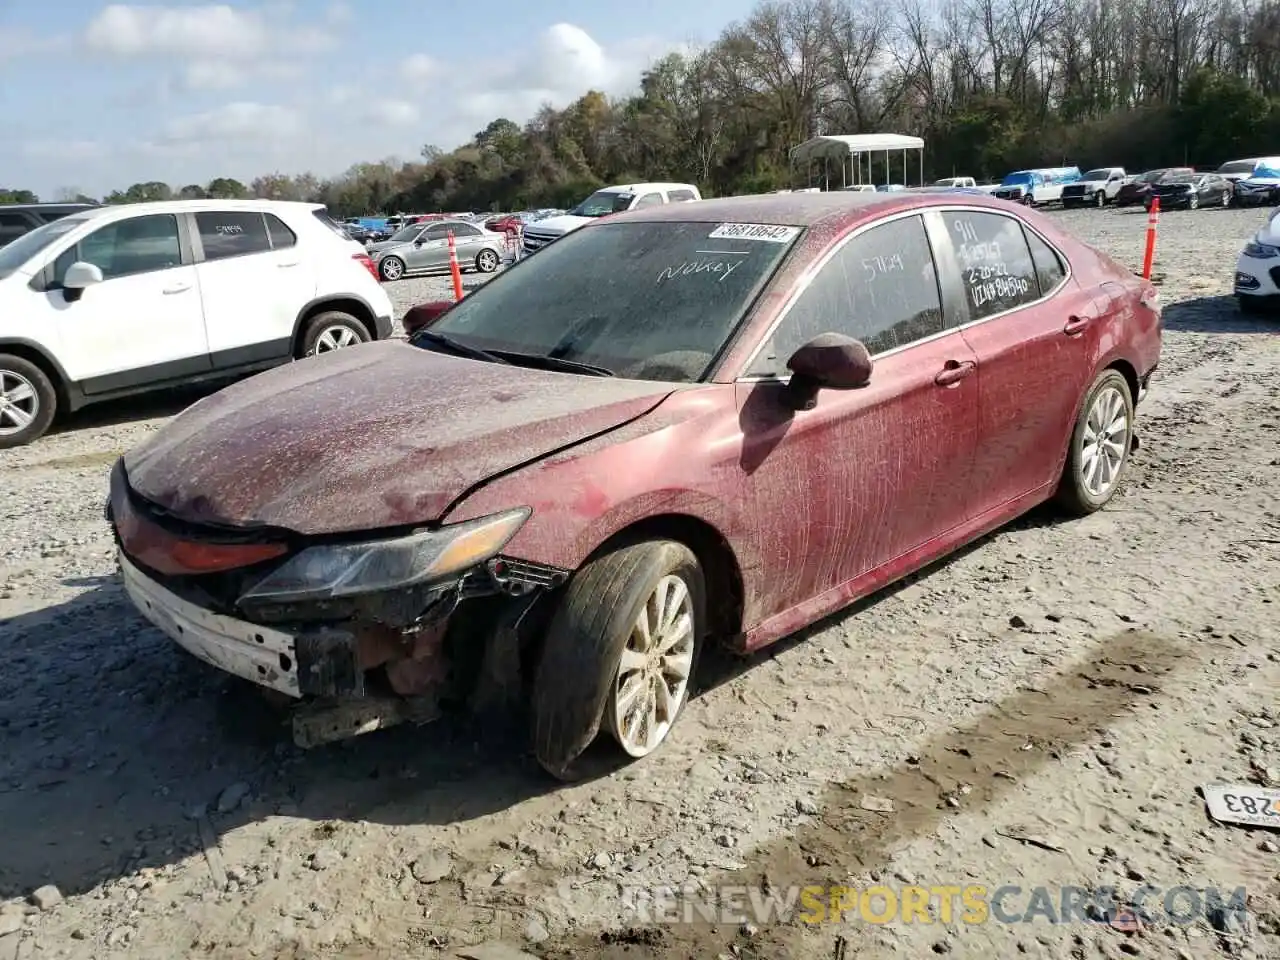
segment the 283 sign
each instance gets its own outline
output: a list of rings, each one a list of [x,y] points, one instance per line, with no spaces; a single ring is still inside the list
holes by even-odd
[[[1212,784],[1204,787],[1203,791],[1210,816],[1217,821],[1276,828],[1280,830],[1280,790],[1259,787],[1248,784]]]

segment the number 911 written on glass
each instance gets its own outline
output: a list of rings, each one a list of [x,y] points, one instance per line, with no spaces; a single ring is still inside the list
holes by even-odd
[[[1211,784],[1202,788],[1210,816],[1217,821],[1280,829],[1280,790],[1260,787],[1250,784]]]

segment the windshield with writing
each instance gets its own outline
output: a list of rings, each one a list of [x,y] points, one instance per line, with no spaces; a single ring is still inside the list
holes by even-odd
[[[634,194],[609,191],[599,191],[589,197],[574,209],[570,211],[570,215],[582,217],[600,217],[615,213],[626,211],[634,198]]]
[[[624,378],[678,382],[699,381],[795,241],[800,228],[784,227],[756,230],[756,237],[744,238],[741,226],[683,222],[605,223],[575,231],[542,249],[459,302],[427,330],[490,352],[517,364],[538,365],[519,356],[574,361],[600,367]],[[436,348],[427,337],[414,337],[417,346]]]
[[[0,249],[0,279],[11,275],[43,250],[65,235],[83,224],[87,218],[79,217],[68,217],[51,222],[23,235]]]

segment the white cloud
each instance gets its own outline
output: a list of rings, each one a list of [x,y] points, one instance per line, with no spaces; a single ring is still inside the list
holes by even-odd
[[[378,99],[369,104],[366,114],[367,119],[375,122],[396,126],[410,126],[418,122],[420,116],[419,109],[412,103],[401,100]]]
[[[436,75],[439,70],[439,66],[435,60],[423,53],[415,53],[401,62],[399,69],[401,77],[407,81],[418,82],[430,79]]]
[[[228,5],[174,7],[113,4],[103,9],[85,28],[84,41],[91,50],[127,58],[150,55],[169,56],[187,56],[233,60],[253,59],[267,50],[270,32],[264,18],[251,12],[240,11]]]
[[[253,142],[258,141],[290,141],[305,135],[305,126],[300,112],[287,107],[249,102],[234,102],[210,111],[177,118],[166,124],[159,144],[182,147],[188,145],[218,144],[234,140]]]
[[[636,90],[641,73],[654,59],[681,45],[649,37],[603,46],[576,25],[556,24],[504,64],[477,72],[463,69],[464,63],[405,50],[400,59],[373,65],[367,73],[312,71],[310,82],[264,85],[251,70],[270,60],[277,80],[299,69],[300,59],[271,56],[246,62],[244,51],[285,33],[295,17],[310,17],[308,31],[296,28],[288,42],[295,51],[318,40],[326,23],[343,14],[310,1],[285,2],[249,13],[230,7],[159,7],[141,20],[133,13],[102,14],[95,21],[96,49],[113,56],[167,59],[181,80],[165,88],[167,72],[155,81],[169,93],[154,127],[117,131],[107,143],[31,144],[23,155],[27,162],[9,174],[47,192],[61,183],[76,183],[95,193],[156,179],[181,184],[229,176],[247,181],[271,170],[335,175],[355,163],[392,155],[415,160],[424,142],[452,149],[497,116],[525,123],[546,102],[561,108],[593,88],[618,96]],[[226,95],[229,102],[209,110],[192,100],[192,89],[209,93],[240,88],[253,79],[252,94]],[[196,47],[189,15],[197,10],[214,42]],[[404,85],[407,75],[431,80],[418,87]]]

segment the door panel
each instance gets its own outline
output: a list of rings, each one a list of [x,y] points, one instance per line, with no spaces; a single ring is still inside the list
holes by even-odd
[[[40,295],[40,311],[46,312],[62,346],[60,358],[69,377],[91,395],[205,372],[210,369],[204,320],[195,267],[184,261],[176,216],[150,215],[118,221],[101,227],[58,255],[53,265],[51,289]],[[67,300],[60,281],[74,261],[90,262],[101,269],[105,281],[86,288],[78,300]]]
[[[811,281],[761,348],[748,372],[756,376],[781,376],[793,350],[823,332],[838,332],[864,341],[875,358],[870,384],[856,390],[820,390],[813,409],[791,412],[783,401],[784,387],[775,380],[740,381],[738,399],[743,430],[743,467],[755,514],[761,555],[771,558],[771,574],[754,609],[764,620],[883,565],[950,530],[966,518],[972,497],[969,481],[976,441],[978,398],[976,358],[959,331],[947,327],[926,232],[918,215],[876,226],[845,243]]]
[[[994,213],[952,210],[944,213],[951,250],[943,253],[956,258],[972,320],[961,332],[977,357],[979,398],[978,444],[972,476],[975,516],[1055,481],[1082,392],[1101,311],[1092,294],[1080,291],[1074,280],[1063,281],[1066,271],[1056,253],[1033,232],[1024,233],[1019,220]],[[1057,291],[1042,299],[1041,290]]]
[[[299,311],[316,296],[317,280],[310,262],[295,244],[283,245],[293,236],[282,223],[271,232],[262,213],[242,211],[197,212],[192,219],[206,259],[197,266],[210,352],[215,367],[225,367],[290,356],[292,338]]]
[[[411,265],[414,270],[446,268],[449,263],[447,228],[439,223],[426,228],[419,239],[420,243],[415,247],[411,257]]]

